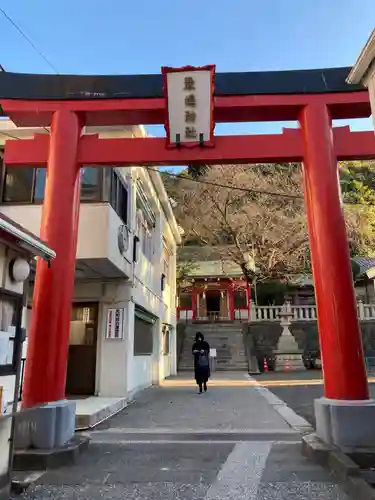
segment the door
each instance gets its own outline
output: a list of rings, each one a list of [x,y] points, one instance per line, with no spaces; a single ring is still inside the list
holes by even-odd
[[[219,319],[220,313],[220,306],[221,298],[220,291],[216,290],[210,290],[206,292],[206,298],[207,314],[210,320],[211,319],[215,319],[215,320]]]
[[[94,395],[95,391],[96,360],[97,344],[98,310],[98,303],[77,303],[72,306],[68,363],[66,383],[66,394],[74,396]]]

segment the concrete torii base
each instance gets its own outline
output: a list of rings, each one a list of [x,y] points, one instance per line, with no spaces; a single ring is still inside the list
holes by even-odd
[[[50,450],[58,448],[67,444],[73,438],[75,431],[76,403],[72,401],[63,400],[46,404],[34,409],[29,409],[17,415],[15,430],[15,449],[37,449]]]
[[[314,405],[316,421],[316,428],[317,436],[323,441],[328,444],[337,446],[344,451],[350,451],[354,449],[375,448],[375,399],[355,401],[335,400],[322,397],[314,401]]]

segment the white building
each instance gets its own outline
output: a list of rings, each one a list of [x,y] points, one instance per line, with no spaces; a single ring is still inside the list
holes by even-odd
[[[19,354],[23,337],[22,327],[25,314],[24,302],[25,284],[30,272],[29,260],[38,255],[45,260],[49,261],[55,259],[55,253],[43,242],[9,219],[0,214],[0,492],[10,481],[9,458],[11,443],[11,419],[5,414],[8,409],[6,394],[9,388],[7,383],[9,379],[13,380],[19,364]]]
[[[352,84],[357,84],[362,83],[368,88],[370,97],[371,108],[374,125],[375,128],[375,28],[371,34],[367,42],[363,48],[356,62],[348,76],[347,81]]]
[[[72,306],[71,329],[66,391],[68,395],[92,395],[104,397],[127,397],[144,387],[155,384],[176,371],[176,274],[176,247],[180,242],[179,230],[159,173],[156,169],[139,167],[102,168],[90,165],[82,169],[81,203],[74,298]],[[0,196],[1,212],[39,236],[46,169],[42,168],[8,168],[2,165],[2,182]],[[43,129],[17,128],[9,120],[0,120],[0,147],[9,139],[29,139],[36,133],[48,133]],[[99,133],[100,137],[139,137],[145,134],[141,127],[86,128],[85,133]],[[28,317],[32,313],[30,296]]]

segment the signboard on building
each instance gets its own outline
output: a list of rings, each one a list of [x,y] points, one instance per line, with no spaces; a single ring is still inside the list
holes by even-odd
[[[107,314],[106,335],[106,339],[123,339],[124,329],[124,308],[112,308],[108,310]]]
[[[166,101],[166,121],[167,147],[196,146],[214,146],[214,122],[213,118],[214,100],[214,83],[215,65],[208,66],[175,68],[163,67],[162,71],[164,82],[164,93]]]

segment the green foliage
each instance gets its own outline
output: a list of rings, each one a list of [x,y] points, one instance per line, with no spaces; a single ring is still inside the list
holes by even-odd
[[[340,163],[340,181],[344,202],[349,204],[370,205],[368,206],[375,205],[375,161],[347,161]]]
[[[285,296],[292,291],[296,289],[296,287],[287,283],[284,283],[278,280],[270,280],[260,283],[256,287],[256,293],[257,303],[259,306],[276,305],[283,305],[285,301]],[[256,301],[255,300],[255,289],[253,286],[252,291],[252,300]]]
[[[205,165],[189,165],[187,169],[187,173],[194,179],[198,179],[206,174],[209,168],[209,166]]]
[[[351,263],[352,273],[353,281],[356,281],[360,274],[360,266],[357,262],[352,259],[351,258]]]
[[[197,266],[194,262],[177,262],[176,269],[176,280],[177,284],[179,287],[183,286],[187,286],[189,281],[189,276],[191,276],[191,273],[195,270]]]

